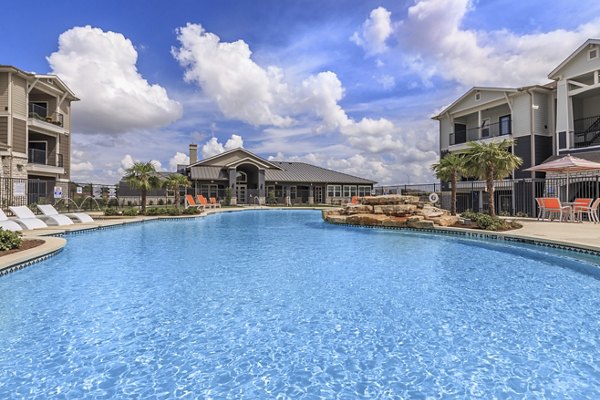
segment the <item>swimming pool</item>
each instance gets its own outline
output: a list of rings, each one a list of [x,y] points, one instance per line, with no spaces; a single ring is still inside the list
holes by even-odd
[[[71,237],[65,250],[51,259],[0,278],[0,398],[129,398],[267,398],[272,397],[295,398],[483,397],[592,398],[600,396],[600,279],[574,271],[577,261],[506,243],[476,242],[407,232],[334,226],[322,222],[319,211],[269,211],[218,214],[202,219],[152,222]]]

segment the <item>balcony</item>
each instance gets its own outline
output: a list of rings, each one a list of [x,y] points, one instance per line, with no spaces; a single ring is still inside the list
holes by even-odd
[[[64,174],[63,154],[57,154],[57,158],[52,157],[48,157],[48,151],[40,149],[30,148],[28,150],[28,171],[39,173],[60,174]]]
[[[47,123],[53,125],[60,127],[64,127],[64,118],[63,114],[55,112],[53,113],[49,113],[46,107],[41,106],[38,104],[29,103],[29,118]]]
[[[593,116],[574,120],[573,145],[574,148],[583,148],[593,146],[600,146],[600,116]]]
[[[508,119],[496,123],[483,125],[482,127],[477,127],[465,129],[461,131],[457,131],[450,134],[450,145],[456,145],[463,144],[468,142],[509,135],[511,134],[511,121]]]

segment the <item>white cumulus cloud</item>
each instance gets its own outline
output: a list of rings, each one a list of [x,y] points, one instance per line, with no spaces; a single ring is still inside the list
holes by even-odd
[[[355,32],[350,39],[357,45],[363,48],[368,56],[379,54],[385,52],[387,49],[386,40],[389,38],[393,31],[391,20],[391,12],[382,7],[377,8],[372,10],[369,16],[363,23],[361,31]]]
[[[216,137],[213,137],[204,144],[201,148],[201,153],[204,158],[208,158],[221,153],[225,151],[232,150],[236,148],[243,147],[244,143],[242,137],[236,134],[232,134],[225,144],[220,143]]]
[[[455,81],[466,86],[517,86],[541,83],[545,82],[547,74],[588,38],[600,36],[600,18],[596,18],[571,30],[559,29],[552,31],[527,34],[519,34],[506,29],[493,31],[482,31],[464,28],[462,24],[464,17],[476,7],[471,0],[419,0],[409,8],[407,17],[397,25],[398,52],[408,68],[419,75],[427,85],[433,76]]]
[[[177,37],[181,47],[172,49],[172,54],[185,70],[185,81],[199,84],[207,96],[216,102],[225,116],[238,119],[254,125],[266,125],[285,126],[291,123],[292,119],[282,114],[282,100],[286,98],[287,87],[282,81],[282,71],[275,67],[262,68],[251,59],[252,52],[247,44],[242,40],[229,43],[220,41],[219,36],[206,31],[200,24],[188,24],[177,30]]]
[[[136,64],[138,55],[131,41],[119,33],[103,30],[89,26],[71,28],[59,36],[59,48],[47,58],[53,73],[59,75],[81,100],[73,104],[73,120],[75,129],[79,132],[91,132],[120,133],[138,129],[154,128],[166,125],[180,118],[182,111],[182,105],[169,98],[166,90],[158,84],[151,84],[138,72]]]
[[[190,159],[189,156],[184,153],[180,152],[176,152],[174,156],[169,159],[169,166],[171,171],[176,171],[177,169],[177,165],[185,164],[186,165],[190,163]]]

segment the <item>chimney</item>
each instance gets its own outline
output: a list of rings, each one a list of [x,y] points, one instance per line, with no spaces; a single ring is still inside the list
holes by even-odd
[[[189,152],[190,164],[197,162],[198,158],[198,145],[196,144],[190,144],[189,147]]]

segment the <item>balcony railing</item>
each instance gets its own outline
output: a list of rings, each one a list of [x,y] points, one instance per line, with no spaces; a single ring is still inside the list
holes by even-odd
[[[573,143],[575,148],[580,148],[600,145],[600,116],[593,116],[580,119],[574,120],[574,124]]]
[[[64,167],[64,159],[63,154],[57,154],[57,159],[55,164],[53,157],[48,158],[47,155],[48,154],[46,150],[36,149],[31,147],[28,151],[28,162],[34,164],[45,165],[56,166],[61,168]]]
[[[45,150],[30,148],[28,151],[28,161],[29,163],[45,165],[47,164],[47,151]]]
[[[469,128],[463,131],[454,132],[450,134],[450,145],[460,144],[472,141],[474,141],[511,134],[511,124],[509,120],[508,122],[500,122],[486,125],[481,127]]]
[[[29,107],[29,118],[31,118],[49,123],[58,126],[63,127],[64,118],[63,114],[55,112],[49,114],[47,108],[30,102]]]

